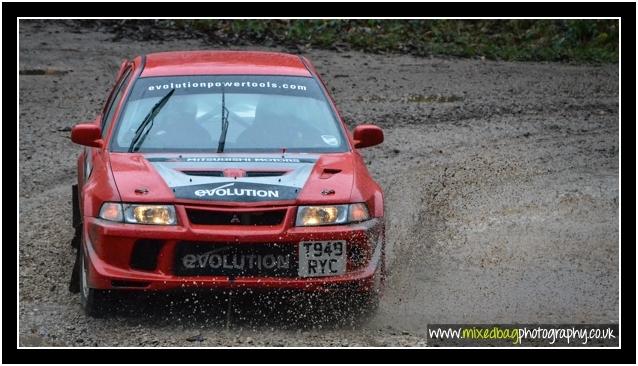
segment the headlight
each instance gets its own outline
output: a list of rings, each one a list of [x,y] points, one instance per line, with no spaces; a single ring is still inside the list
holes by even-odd
[[[174,206],[170,205],[127,204],[105,202],[100,211],[100,218],[107,220],[114,221],[138,224],[165,225],[176,225],[176,215]]]
[[[125,206],[124,215],[125,222],[131,223],[161,225],[174,225],[176,221],[175,207],[171,205],[142,205],[133,204]]]
[[[300,206],[297,211],[296,226],[309,226],[332,225],[336,225],[362,221],[370,219],[369,213],[365,203],[355,203],[357,204],[344,205],[310,206]]]

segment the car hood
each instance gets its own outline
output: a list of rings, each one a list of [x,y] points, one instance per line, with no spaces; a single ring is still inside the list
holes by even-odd
[[[123,202],[154,202],[158,203],[179,202],[218,205],[270,205],[298,203],[344,203],[350,201],[354,179],[353,174],[354,158],[351,153],[327,154],[234,154],[145,154],[111,153],[110,164],[118,190]]]

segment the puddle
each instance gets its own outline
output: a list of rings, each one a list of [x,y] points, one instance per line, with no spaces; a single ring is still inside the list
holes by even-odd
[[[411,103],[451,103],[461,101],[465,99],[461,96],[453,95],[430,95],[412,94],[402,98],[386,98],[381,96],[375,95],[370,95],[368,98],[360,97],[355,98],[355,101],[360,102],[390,102],[395,103],[399,102],[404,103],[406,102]]]
[[[64,75],[72,71],[70,70],[64,70],[52,69],[48,68],[50,69],[24,69],[19,71],[20,76],[21,75],[46,75],[50,76],[57,75]]]
[[[462,101],[464,97],[453,95],[423,95],[417,94],[408,96],[407,101],[413,103],[449,103],[453,102]]]

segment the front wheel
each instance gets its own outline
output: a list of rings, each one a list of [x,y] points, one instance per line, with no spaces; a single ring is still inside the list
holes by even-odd
[[[355,303],[358,309],[358,315],[364,318],[369,318],[375,315],[379,307],[380,301],[380,292],[373,288],[363,293],[359,293],[355,295]]]
[[[84,253],[84,245],[80,245],[79,255],[80,269],[79,273],[80,291],[80,302],[82,307],[87,315],[93,317],[103,317],[106,313],[108,309],[109,297],[109,290],[100,290],[89,287],[88,280],[87,259]]]
[[[387,272],[384,248],[382,250],[380,265],[374,276],[372,286],[367,291],[354,294],[356,303],[359,307],[359,313],[364,317],[373,317],[379,308],[381,296],[384,289]]]

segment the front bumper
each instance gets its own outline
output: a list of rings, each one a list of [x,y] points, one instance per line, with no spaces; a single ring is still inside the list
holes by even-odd
[[[329,291],[343,287],[357,291],[369,290],[383,274],[382,268],[384,245],[383,220],[378,218],[357,224],[316,227],[295,227],[287,223],[277,227],[258,227],[190,225],[183,215],[180,226],[158,226],[115,223],[91,217],[85,217],[84,241],[88,262],[89,287],[101,289],[162,290],[197,288],[235,289],[240,288],[263,289],[285,289],[309,291]],[[355,261],[348,256],[346,271],[343,275],[324,277],[302,277],[220,276],[179,276],[175,274],[174,259],[177,245],[184,242],[205,243],[211,245],[232,243],[232,245],[277,243],[296,247],[302,240],[346,240],[349,250],[357,250],[362,256]],[[141,240],[153,240],[161,243],[154,269],[142,270],[130,266],[135,245]]]

